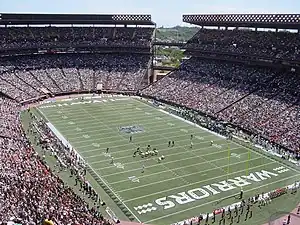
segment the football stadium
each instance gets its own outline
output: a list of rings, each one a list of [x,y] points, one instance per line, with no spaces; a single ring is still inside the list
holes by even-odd
[[[186,43],[156,41],[157,26],[151,15],[137,14],[36,14],[1,13],[0,18],[0,169],[0,224],[45,225],[135,225],[139,224],[168,225],[231,225],[300,224],[300,14],[204,14],[182,15],[183,22],[200,28]],[[177,68],[154,64],[156,46],[179,46],[186,57]],[[169,70],[167,74],[161,77],[155,76],[157,70]]]

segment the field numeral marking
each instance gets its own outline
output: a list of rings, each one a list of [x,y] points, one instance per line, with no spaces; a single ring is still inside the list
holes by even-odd
[[[128,179],[135,183],[138,182],[139,184],[139,178],[138,178],[135,176],[131,176],[129,177],[128,178]]]
[[[153,113],[147,112],[144,113],[147,115],[151,115]]]
[[[155,119],[159,120],[163,120],[162,119],[161,117],[155,117]]]
[[[179,130],[185,133],[188,133],[188,130],[184,129],[181,129]]]
[[[240,160],[241,156],[240,155],[235,153],[231,153],[231,156],[237,158],[239,158]]]
[[[119,169],[124,169],[124,165],[121,163],[114,163],[114,166],[118,168]]]
[[[68,123],[68,124],[73,125],[76,123],[72,121],[71,121],[69,122]]]
[[[199,136],[194,137],[199,140],[204,140],[204,138]]]
[[[98,143],[92,143],[92,146],[96,147],[100,147],[100,144]]]
[[[77,131],[82,131],[82,129],[78,127],[74,129]]]
[[[106,152],[102,154],[106,157],[107,157],[111,158],[111,154],[110,153],[106,153]]]
[[[90,136],[86,134],[81,136],[86,139],[90,138]]]
[[[216,144],[211,145],[219,149],[223,148],[221,147],[223,146]]]
[[[64,115],[63,114],[62,119],[68,119],[68,117]]]
[[[172,126],[176,125],[172,123],[167,123],[167,125]]]

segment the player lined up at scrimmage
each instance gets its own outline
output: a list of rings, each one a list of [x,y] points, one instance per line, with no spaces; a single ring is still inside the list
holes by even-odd
[[[168,143],[168,147],[174,147],[175,145],[175,141],[169,141]]]
[[[145,157],[156,156],[158,155],[158,151],[156,148],[152,148],[151,145],[147,145],[146,150],[147,151],[143,152],[140,146],[140,144],[133,153],[133,157],[135,157],[138,155],[142,157],[143,158]],[[193,140],[194,139],[194,135],[192,133],[190,136],[190,148],[192,149],[194,145]],[[169,142],[168,140],[168,147],[173,147],[175,146],[175,142],[174,140],[170,140]],[[158,159],[159,164],[161,161],[165,159],[165,155],[161,155]],[[112,156],[110,156],[111,161],[109,162],[112,164],[114,164],[114,157]],[[131,134],[129,137],[129,142],[131,142],[133,141],[133,137]],[[143,174],[145,170],[145,166],[143,164],[142,166],[142,172]],[[210,142],[210,146],[213,146],[214,143],[215,142],[211,140]],[[106,149],[106,153],[108,154],[110,149],[108,146]]]
[[[133,157],[136,157],[137,154],[141,156],[142,158],[150,156],[154,156],[158,155],[158,150],[155,148],[153,148],[152,150],[151,145],[148,145],[145,152],[142,151],[140,146],[139,145],[135,151],[134,150]]]

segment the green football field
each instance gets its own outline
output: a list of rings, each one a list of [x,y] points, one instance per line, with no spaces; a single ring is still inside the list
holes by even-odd
[[[162,110],[151,106],[134,98],[124,97],[101,98],[93,102],[87,99],[82,102],[69,100],[47,103],[38,107],[39,110],[44,116],[74,148],[97,175],[115,197],[132,216],[136,221],[151,224],[170,224],[190,218],[239,201],[236,197],[242,188],[246,197],[254,196],[256,193],[267,192],[294,182],[300,179],[299,172],[264,155],[227,140],[222,137],[168,114]],[[143,157],[138,154],[134,157],[132,155],[139,145],[144,153],[148,145],[158,150],[158,155]],[[175,146],[168,146],[168,141],[175,141]],[[158,158],[162,156],[166,158],[158,163]],[[131,135],[133,142],[128,142]],[[110,148],[107,154],[105,148]]]

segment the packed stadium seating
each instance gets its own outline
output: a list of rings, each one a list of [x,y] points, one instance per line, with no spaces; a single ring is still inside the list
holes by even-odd
[[[124,91],[134,92],[141,88],[142,82],[145,75],[150,57],[150,47],[154,28],[97,27],[0,27],[0,50],[32,48],[58,47],[95,46],[104,46],[106,50],[102,53],[65,53],[61,54],[50,51],[46,54],[38,54],[12,55],[0,57],[0,156],[2,162],[0,166],[0,221],[4,223],[8,221],[20,222],[24,224],[41,224],[46,219],[56,224],[96,224],[107,225],[111,223],[103,218],[96,207],[91,208],[69,188],[45,165],[43,160],[36,153],[27,139],[22,127],[19,116],[21,108],[20,102],[48,95],[55,95],[67,92],[95,91],[99,84],[103,90]],[[118,53],[118,47],[131,48],[125,53]],[[66,159],[58,149],[54,149],[53,153]],[[54,143],[53,148],[59,147],[54,142],[54,138],[49,137]],[[116,49],[111,52],[107,52],[107,47]],[[138,49],[143,54],[132,53]],[[43,130],[43,126],[38,127]]]
[[[296,73],[229,62],[199,59],[194,57],[182,64],[179,69],[144,89],[143,84],[150,58],[150,54],[124,53],[104,53],[59,53],[11,56],[0,57],[0,155],[2,163],[0,177],[0,206],[0,221],[7,221],[14,217],[18,218],[27,224],[39,224],[45,219],[53,220],[57,224],[110,224],[93,208],[89,208],[86,203],[72,192],[44,163],[34,150],[26,138],[20,122],[20,102],[36,98],[48,94],[55,95],[72,92],[95,91],[99,85],[104,90],[120,92],[125,91],[136,92],[140,89],[142,94],[197,110],[222,120],[229,122],[267,138],[292,150],[298,150],[300,146],[300,77]],[[142,53],[149,52],[154,28],[122,27],[0,27],[0,50],[55,47],[98,46],[113,48],[124,47],[133,51],[141,47],[147,49]],[[265,58],[300,60],[300,39],[299,34],[283,32],[259,32],[247,30],[224,30],[202,29],[186,44],[186,49],[243,55],[252,55]]]
[[[300,43],[300,37],[298,33],[282,32],[264,32],[241,29],[227,30],[205,29],[201,29],[193,38],[188,41],[185,48],[191,48],[197,50],[224,53],[232,53],[242,55],[251,55],[266,58],[271,58],[295,60],[300,60],[300,51],[299,47]]]
[[[20,107],[18,103],[4,97],[0,97],[0,112],[1,116],[0,121],[0,154],[1,162],[5,162],[0,164],[0,194],[0,221],[4,224],[9,221],[18,221],[24,224],[40,224],[46,219],[51,220],[57,224],[110,224],[99,213],[97,214],[95,208],[91,208],[69,188],[55,175],[49,169],[38,156],[27,140],[22,129],[19,116]]]
[[[95,90],[98,84],[102,84],[104,90],[125,91],[135,91],[139,89],[146,72],[149,56],[145,55],[127,54],[81,54],[55,55],[29,56],[22,56],[10,59],[0,59],[2,67],[2,72],[0,75],[0,91],[13,98],[18,101],[22,101],[41,96],[47,91],[54,94],[65,92],[84,91],[88,91]]]
[[[64,47],[68,46],[73,47],[80,45],[89,46],[130,47],[150,47],[150,43],[153,33],[153,28],[138,28],[110,27],[58,27],[52,26],[50,27],[8,27],[0,29],[0,50],[6,49],[23,48],[29,48],[60,47]]]
[[[300,111],[300,75],[289,72],[282,72],[266,68],[251,67],[245,65],[209,60],[201,60],[196,58],[192,58],[181,66],[179,70],[169,75],[143,90],[143,94],[198,110],[207,114],[232,123],[269,138],[274,141],[290,149],[298,150],[300,145],[300,125],[299,121]]]

